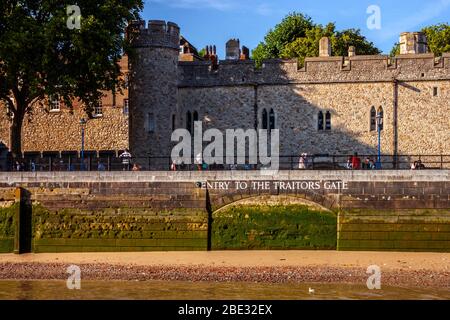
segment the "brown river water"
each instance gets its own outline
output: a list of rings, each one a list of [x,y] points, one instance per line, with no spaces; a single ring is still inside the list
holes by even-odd
[[[365,285],[343,284],[279,284],[257,283],[224,283],[202,282],[166,281],[81,281],[81,289],[68,289],[65,281],[56,280],[20,281],[0,280],[0,300],[69,300],[73,299],[82,300],[112,300],[116,299],[125,300],[253,300],[291,300],[314,299],[424,299],[428,300],[435,299],[450,299],[450,293],[449,289],[384,287],[379,290],[369,290]],[[310,287],[314,292],[310,293]]]

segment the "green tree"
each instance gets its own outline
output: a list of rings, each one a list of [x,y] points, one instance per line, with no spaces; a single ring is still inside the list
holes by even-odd
[[[92,114],[93,107],[98,105],[103,90],[120,90],[124,83],[120,79],[120,68],[118,63],[124,51],[128,49],[124,33],[128,21],[139,18],[139,13],[143,8],[142,0],[76,0],[81,14],[81,22],[79,30],[73,23],[76,12],[67,10],[75,1],[69,0],[2,0],[0,4],[0,96],[11,120],[10,147],[14,157],[21,154],[21,131],[25,115],[32,113],[35,106],[44,103],[49,96],[63,100],[67,106],[73,107],[71,102],[76,99],[82,102],[88,115]]]
[[[313,28],[314,24],[311,18],[306,15],[294,12],[288,15],[273,29],[269,31],[265,37],[264,42],[261,42],[252,52],[252,58],[260,65],[264,59],[276,58],[280,58],[283,51],[286,45],[294,41],[298,38],[305,37],[307,30]]]
[[[400,43],[396,43],[392,49],[389,55],[390,57],[394,57],[400,54]]]
[[[447,23],[440,23],[442,24],[433,25],[425,28],[421,30],[426,34],[427,38],[428,44],[430,51],[437,55],[441,55],[443,53],[450,52],[450,25]]]
[[[315,24],[309,17],[299,13],[292,13],[285,18],[274,29],[269,31],[264,40],[252,52],[252,57],[256,62],[256,66],[261,66],[263,60],[270,58],[299,58],[299,63],[303,64],[305,57],[318,56],[320,39],[325,36],[329,37],[331,41],[333,55],[347,55],[349,45],[355,47],[358,54],[378,54],[381,52],[359,32],[361,30],[352,29],[337,31],[334,23],[330,23],[325,26],[319,24]]]
[[[206,48],[202,48],[198,53],[199,57],[203,57],[202,58],[206,55]]]

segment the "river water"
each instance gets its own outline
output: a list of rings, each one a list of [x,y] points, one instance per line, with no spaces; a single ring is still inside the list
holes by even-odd
[[[256,283],[228,283],[169,281],[82,281],[80,290],[69,290],[64,280],[15,281],[3,280],[0,283],[0,300],[33,300],[37,299],[48,300],[69,300],[73,299],[88,300],[98,299],[103,300],[117,299],[146,300],[243,300],[262,300],[266,299],[275,300],[328,299],[450,299],[450,290],[429,288],[423,289],[392,287],[383,287],[379,290],[370,290],[364,285],[336,284],[278,284]],[[310,288],[315,292],[310,294]]]

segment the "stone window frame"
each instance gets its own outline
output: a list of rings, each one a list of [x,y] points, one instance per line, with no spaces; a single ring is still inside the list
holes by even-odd
[[[49,96],[48,100],[48,104],[49,112],[53,113],[57,113],[61,111],[61,102],[58,95],[52,95],[54,96]]]
[[[94,106],[93,115],[94,118],[99,118],[103,117],[103,104],[101,100],[100,100],[97,106]]]
[[[432,96],[434,97],[438,97],[439,95],[439,88],[437,86],[433,86],[432,92]]]
[[[376,119],[377,111],[375,107],[376,106],[371,106],[369,113],[369,131],[372,132],[377,131],[376,123]]]
[[[123,113],[127,115],[129,114],[129,98],[124,98],[123,101]]]
[[[276,129],[278,126],[278,116],[276,111],[274,107],[269,109],[264,107],[264,108],[260,109],[259,116],[259,128],[270,131]]]
[[[328,110],[325,112],[324,127],[324,131],[331,131],[332,129],[332,114],[330,110]]]
[[[322,110],[320,110],[317,114],[317,131],[325,131],[324,128],[324,121],[325,119],[324,114]]]

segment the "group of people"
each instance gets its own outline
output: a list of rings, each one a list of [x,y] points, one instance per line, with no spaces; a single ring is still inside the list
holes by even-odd
[[[414,170],[420,170],[425,169],[425,165],[423,164],[421,160],[416,160],[418,161],[414,161],[411,165],[411,169]]]
[[[355,152],[353,156],[349,156],[347,160],[346,168],[350,170],[361,170],[359,169],[366,170],[372,170],[377,169],[377,167],[375,161],[370,157],[366,157],[362,163],[361,160],[357,153]]]
[[[358,155],[358,153],[354,153],[354,155],[348,157],[346,165],[346,168],[352,170],[359,170],[361,169],[366,170],[377,169],[376,164],[374,160],[370,157],[366,157],[363,162],[361,159]],[[299,158],[298,168],[301,169],[309,169],[313,166],[312,165],[310,158],[307,153],[302,153]]]

